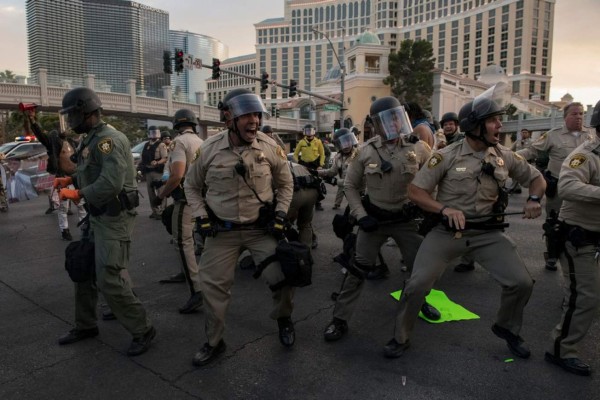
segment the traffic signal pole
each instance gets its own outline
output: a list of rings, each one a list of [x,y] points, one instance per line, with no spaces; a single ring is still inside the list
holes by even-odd
[[[325,100],[329,102],[340,106],[344,105],[342,101],[326,96],[322,95],[309,91],[301,89],[296,89],[297,92]],[[220,72],[242,77],[252,80],[257,81],[261,81],[263,77],[258,77],[220,68]],[[281,84],[274,80],[267,81],[269,84],[289,90],[290,86]],[[200,64],[205,68],[212,69],[212,65]]]

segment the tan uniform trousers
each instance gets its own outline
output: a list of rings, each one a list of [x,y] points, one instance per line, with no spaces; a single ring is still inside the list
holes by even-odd
[[[225,328],[225,317],[231,298],[231,290],[234,280],[234,276],[237,259],[243,249],[249,249],[257,264],[269,256],[273,255],[277,244],[275,239],[261,230],[235,230],[224,232],[219,232],[216,237],[206,237],[205,247],[200,260],[200,279],[204,302],[205,322],[205,330],[210,346],[216,346],[223,337]],[[290,317],[293,309],[293,300],[294,288],[287,286],[272,292],[273,308],[270,317],[274,319]],[[261,275],[268,285],[273,285],[282,281],[284,277],[279,262],[274,262],[268,265]]]
[[[392,237],[397,244],[403,256],[405,264],[410,271],[412,269],[417,251],[423,239],[417,232],[416,222],[412,221],[407,223],[397,223],[385,225],[380,225],[376,231],[370,232],[358,231],[356,246],[356,252],[355,259],[359,264],[374,267],[381,246],[386,241],[388,237]],[[357,277],[351,273],[348,273],[344,280],[342,288],[337,299],[333,314],[337,318],[347,321],[351,318],[364,285],[364,280]]]
[[[560,358],[579,358],[577,346],[587,333],[597,313],[600,302],[600,263],[596,256],[597,248],[593,245],[588,245],[576,248],[567,240],[565,250],[560,256],[563,276],[563,288],[564,292],[563,311],[560,323],[554,328],[551,334],[553,345],[550,353]]]
[[[312,243],[312,239],[313,231],[312,222],[314,214],[314,207],[317,201],[318,195],[317,189],[311,188],[303,188],[294,192],[287,216],[290,221],[296,223],[299,233],[299,241],[310,247]]]
[[[119,322],[136,338],[144,335],[150,329],[151,324],[139,298],[133,293],[127,271],[129,262],[130,242],[110,239],[111,232],[99,229],[93,232],[95,248],[96,282],[92,281],[80,283],[75,283],[75,320],[77,329],[90,329],[97,326],[97,318],[96,314],[98,294],[98,290],[103,294],[106,301]],[[119,217],[100,217],[103,218],[130,218],[125,211]]]
[[[338,179],[337,184],[337,189],[336,196],[334,201],[334,205],[341,206],[342,202],[344,198],[344,183],[343,179]]]
[[[426,295],[444,271],[451,260],[462,255],[467,255],[487,270],[502,287],[501,304],[496,317],[496,324],[509,330],[517,336],[521,329],[524,309],[530,297],[533,287],[533,280],[517,251],[515,243],[507,235],[500,231],[465,231],[460,238],[456,238],[453,232],[446,231],[445,227],[437,226],[425,237],[416,257],[412,276],[407,280],[401,296],[396,322],[394,337],[400,344],[407,341],[413,328]]]
[[[154,206],[157,195],[157,189],[152,187],[152,183],[157,180],[161,180],[163,173],[161,172],[150,171],[145,173],[146,184],[148,195],[149,200],[153,214],[160,215],[166,206],[167,199],[165,198],[162,203],[159,207]]]
[[[172,219],[172,236],[180,257],[182,270],[186,278],[191,294],[201,291],[200,284],[198,264],[196,258],[194,241],[193,236],[194,220],[191,213],[191,207],[184,201],[175,201]]]

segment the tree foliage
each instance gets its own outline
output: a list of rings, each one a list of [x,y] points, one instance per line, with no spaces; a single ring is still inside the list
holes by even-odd
[[[435,61],[432,44],[425,40],[419,40],[415,41],[408,39],[401,42],[400,48],[398,52],[391,53],[389,57],[389,71],[390,75],[383,80],[384,84],[391,86],[392,95],[398,98],[402,103],[412,101],[416,102],[424,108],[429,108],[430,104],[430,99],[433,93],[433,72]]]
[[[0,82],[9,83],[14,83],[18,80],[16,80],[16,76],[12,71],[8,70],[3,70],[5,71],[0,71]]]

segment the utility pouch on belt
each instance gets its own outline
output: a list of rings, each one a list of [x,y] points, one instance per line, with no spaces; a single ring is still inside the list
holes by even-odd
[[[166,229],[169,234],[172,234],[172,217],[174,210],[174,204],[171,204],[164,209],[161,215],[161,220]]]
[[[131,210],[139,206],[139,194],[137,190],[127,191],[123,190],[119,193],[118,197],[122,207],[122,209]]]
[[[577,226],[564,224],[564,228],[567,240],[570,241],[573,246],[577,248],[584,247],[582,246],[596,245],[596,246],[600,244],[600,232],[593,232]]]
[[[95,280],[95,250],[94,243],[87,239],[81,239],[83,240],[71,242],[67,247],[65,251],[65,267],[72,281],[77,283],[86,282],[91,280]]]
[[[557,191],[558,179],[553,176],[552,175],[549,170],[545,170],[543,174],[545,180],[547,185],[546,188],[545,193],[547,197],[555,197],[557,193]]]
[[[286,240],[281,240],[278,244],[275,250],[275,255],[268,257],[259,264],[256,271],[252,276],[256,279],[261,275],[263,270],[271,263],[275,261],[279,261],[285,278],[284,280],[271,286],[271,290],[275,291],[285,286],[303,287],[312,284],[312,266],[314,262],[308,245],[300,242],[290,242]]]

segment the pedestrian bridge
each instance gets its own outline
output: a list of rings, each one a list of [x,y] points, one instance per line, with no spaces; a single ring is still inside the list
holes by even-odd
[[[164,98],[147,97],[136,94],[136,81],[131,79],[128,83],[128,93],[105,92],[95,89],[101,100],[105,114],[110,115],[128,116],[147,119],[171,121],[173,115],[178,109],[185,108],[192,110],[198,118],[201,126],[205,128],[222,126],[220,121],[219,110],[215,107],[204,105],[203,93],[197,93],[197,104],[173,100],[170,86],[163,87]],[[0,109],[18,109],[18,103],[34,103],[42,107],[43,111],[57,112],[61,107],[63,95],[72,87],[49,86],[46,73],[42,69],[38,76],[39,84],[12,83],[0,83]],[[301,132],[304,125],[313,121],[296,118],[272,118],[269,123],[276,131],[289,132]],[[95,88],[93,76],[86,76],[85,87]]]

